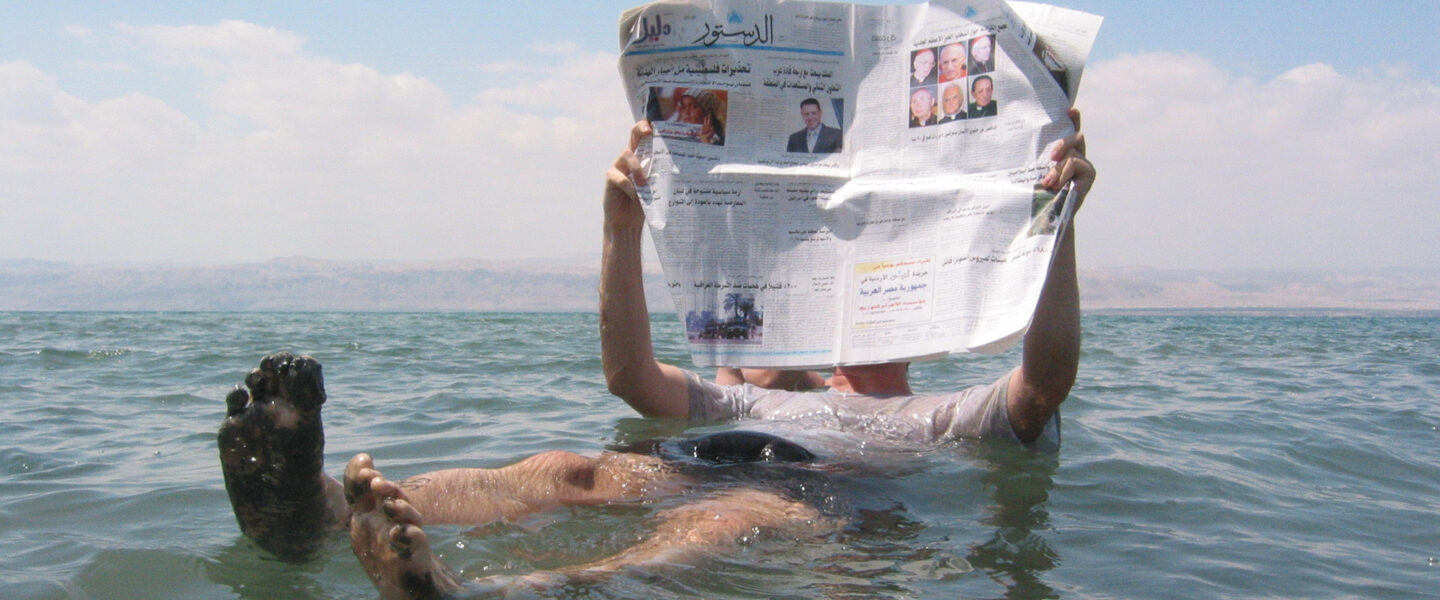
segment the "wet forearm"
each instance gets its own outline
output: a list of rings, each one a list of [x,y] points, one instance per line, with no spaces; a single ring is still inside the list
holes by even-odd
[[[612,392],[629,401],[640,381],[640,374],[644,369],[653,368],[653,352],[647,304],[644,295],[641,261],[642,226],[617,225],[607,222],[605,226],[600,287],[600,326],[603,367],[607,382]]]
[[[1022,371],[1026,385],[1051,408],[1057,406],[1068,394],[1076,378],[1081,342],[1079,295],[1076,267],[1074,226],[1073,221],[1057,244],[1050,271],[1044,285],[1029,329],[1024,339]]]

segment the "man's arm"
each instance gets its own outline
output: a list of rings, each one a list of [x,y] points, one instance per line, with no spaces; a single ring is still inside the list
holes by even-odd
[[[1052,263],[1023,343],[1022,366],[1011,375],[1008,389],[1007,406],[1011,424],[1020,440],[1027,442],[1035,440],[1068,394],[1076,378],[1081,343],[1079,297],[1076,269],[1075,242],[1075,226],[1073,219],[1057,244]],[[1051,154],[1058,164],[1041,182],[1046,189],[1057,190],[1073,179],[1075,183],[1074,196],[1067,201],[1082,203],[1095,179],[1095,169],[1084,157],[1085,144],[1078,111],[1072,109],[1070,115],[1078,133],[1061,141]]]
[[[654,357],[648,311],[643,286],[641,251],[645,220],[635,187],[636,183],[645,184],[644,175],[634,151],[640,141],[651,134],[650,124],[641,121],[632,128],[629,145],[607,173],[604,197],[604,240],[600,286],[600,326],[603,369],[609,391],[622,399],[643,416],[687,417],[689,413],[688,386],[685,372],[679,368],[657,362]]]

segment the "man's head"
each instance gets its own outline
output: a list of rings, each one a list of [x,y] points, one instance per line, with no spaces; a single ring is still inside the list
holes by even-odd
[[[943,81],[948,81],[958,79],[964,76],[966,72],[966,51],[963,43],[954,43],[943,47],[940,53],[940,75]]]
[[[971,95],[975,104],[981,107],[985,107],[991,104],[993,92],[993,82],[989,76],[979,76],[974,79],[972,83]]]
[[[993,48],[993,38],[989,36],[982,36],[971,41],[971,46],[970,51],[972,56],[976,63],[986,63],[991,59]]]
[[[935,65],[935,56],[933,51],[928,48],[915,52],[912,60],[913,76],[918,80],[925,80],[930,74]]]
[[[934,100],[933,93],[928,87],[922,87],[914,90],[911,97],[910,106],[912,117],[922,122],[930,118],[933,114]]]
[[[952,83],[946,86],[942,93],[942,108],[945,114],[952,115],[963,112],[964,108],[965,96],[964,92],[960,85]]]
[[[807,129],[814,129],[820,126],[823,112],[822,114],[821,106],[818,100],[814,98],[808,98],[801,102],[800,109],[801,115]]]

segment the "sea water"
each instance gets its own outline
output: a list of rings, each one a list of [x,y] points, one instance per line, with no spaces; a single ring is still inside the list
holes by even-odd
[[[793,540],[760,532],[731,549],[684,563],[628,570],[604,581],[543,589],[538,596],[621,598],[1226,598],[1440,598],[1440,319],[1433,315],[1086,314],[1081,375],[1063,410],[1064,447],[1052,455],[1001,443],[966,442],[874,455],[875,468],[841,477],[823,490],[848,521],[830,534]],[[372,598],[377,595],[340,534],[305,565],[276,561],[240,535],[223,488],[214,439],[227,393],[266,354],[283,349],[313,355],[325,365],[327,470],[335,474],[354,453],[368,451],[391,479],[453,466],[497,466],[552,448],[592,455],[619,441],[686,435],[688,422],[639,419],[603,387],[595,314],[0,313],[0,598]],[[660,510],[683,499],[572,508],[481,528],[429,527],[438,554],[467,578],[513,575],[600,559],[644,537]],[[957,356],[913,368],[916,392],[940,392],[994,380],[1019,361],[1014,350],[997,356]],[[677,321],[657,315],[654,334],[660,359],[689,367]]]

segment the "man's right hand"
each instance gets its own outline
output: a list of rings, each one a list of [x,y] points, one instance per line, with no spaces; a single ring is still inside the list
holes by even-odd
[[[628,146],[618,157],[607,173],[604,197],[604,213],[606,227],[631,228],[639,228],[644,222],[644,214],[638,198],[637,186],[644,186],[648,184],[640,161],[634,152],[640,143],[653,134],[652,126],[646,121],[639,121],[632,127]]]

